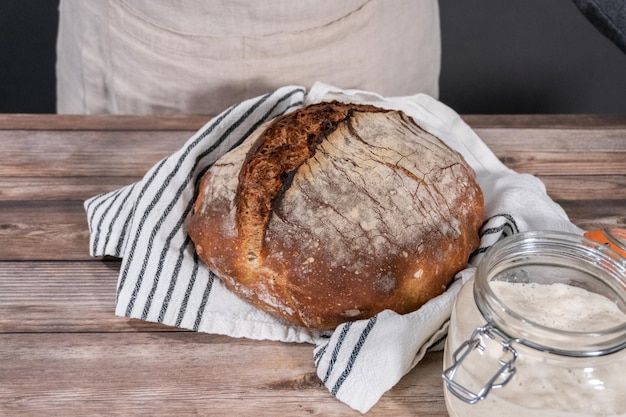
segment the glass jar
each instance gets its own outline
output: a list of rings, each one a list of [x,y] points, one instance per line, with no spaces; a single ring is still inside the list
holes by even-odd
[[[511,236],[495,244],[485,255],[478,267],[475,276],[464,285],[453,308],[444,357],[444,389],[447,409],[451,417],[482,416],[514,417],[609,416],[626,416],[626,258],[602,244],[581,236],[558,232],[526,232]]]

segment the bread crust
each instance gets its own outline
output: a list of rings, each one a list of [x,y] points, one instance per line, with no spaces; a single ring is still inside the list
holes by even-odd
[[[280,117],[260,127],[240,146],[220,158],[202,178],[188,229],[200,258],[232,291],[259,308],[294,324],[317,330],[329,330],[346,321],[369,318],[386,308],[402,314],[413,311],[445,290],[455,274],[465,267],[469,256],[479,245],[478,231],[484,216],[483,197],[472,170],[461,155],[421,128],[404,113],[370,106],[333,102],[312,105]]]

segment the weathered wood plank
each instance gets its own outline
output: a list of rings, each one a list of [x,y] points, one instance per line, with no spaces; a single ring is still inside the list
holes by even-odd
[[[313,415],[356,416],[360,414],[335,400],[321,384],[313,369],[313,346],[270,342],[261,342],[188,332],[155,332],[145,333],[0,334],[0,374],[5,382],[0,390],[0,414],[25,416],[74,415],[111,415],[120,416],[143,415],[204,415],[309,416]],[[387,394],[367,415],[446,416],[440,375],[442,353],[431,353]]]
[[[147,115],[143,116],[131,115],[68,115],[46,114],[0,114],[0,130],[197,130],[211,119],[212,115],[179,115],[163,116]],[[513,128],[517,129],[536,128],[556,129],[563,128],[598,128],[602,129],[626,127],[626,115],[622,114],[544,114],[487,115],[481,114],[468,114],[460,116],[473,128]]]
[[[162,131],[173,130],[177,131],[184,130],[197,130],[210,120],[212,116],[200,115],[183,115],[161,116],[148,115],[144,116],[130,115],[68,115],[46,114],[0,114],[0,130],[44,130],[48,131],[61,130],[69,131],[76,130],[98,130],[102,131],[111,130],[136,131],[155,130]]]
[[[83,201],[99,194],[115,190],[140,180],[142,176],[104,176],[92,177],[88,176],[70,177],[28,176],[0,176],[0,201],[17,201],[22,200],[26,201],[67,200],[79,200]]]
[[[541,175],[539,177],[544,183],[550,197],[554,200],[562,201],[585,200],[624,200],[622,205],[626,205],[626,175],[576,175],[570,176],[554,175]]]
[[[22,176],[65,177],[88,176],[96,177],[103,176],[143,176],[156,162],[169,155],[182,146],[191,136],[185,132],[106,131],[0,131],[0,176]]]
[[[626,153],[626,128],[606,129],[534,129],[530,128],[521,129],[485,128],[475,130],[479,137],[496,153],[516,150],[521,151],[535,150],[539,152],[550,152],[566,154],[577,153]]]
[[[93,196],[118,189],[141,179],[139,176],[67,177],[8,177],[0,176],[0,201],[34,200],[38,201],[53,200],[79,200],[83,201]],[[538,175],[546,185],[552,199],[568,200],[601,198],[602,199],[626,199],[626,175],[543,175]]]
[[[539,175],[608,175],[615,174],[626,175],[626,129],[589,130],[581,129],[481,129],[476,132],[495,154],[509,167],[517,171]]]
[[[507,153],[500,153],[499,158],[508,167],[518,172],[541,176],[546,175],[556,176],[561,175],[571,176],[576,175],[609,175],[613,174],[626,175],[626,152],[596,152],[580,153],[572,152],[568,154],[560,152],[545,152],[529,150]]]
[[[61,260],[89,259],[89,234],[86,214],[84,210],[82,201],[59,200],[41,201],[0,201],[0,260],[44,260],[48,259]]]
[[[617,227],[626,228],[626,200],[609,200],[598,199],[594,200],[586,200],[564,201],[559,202],[570,218],[576,224],[580,227],[586,230],[591,230],[604,227]]]
[[[25,260],[89,260],[89,236],[86,213],[83,208],[83,201],[64,201],[60,200],[38,201],[0,201],[0,261]],[[568,195],[568,190],[575,188],[576,182],[568,182],[566,188],[562,183],[556,192],[561,198],[554,198],[566,211],[574,223],[584,228],[590,228],[611,225],[626,225],[626,200],[623,195],[623,189],[611,195],[611,186],[607,186],[606,193],[601,193],[599,188],[588,199],[578,195],[575,199],[562,198]],[[590,185],[596,184],[593,180]]]
[[[120,261],[111,259],[86,262],[49,262],[41,261],[19,262],[0,262],[0,333],[67,332],[150,331],[179,330],[172,327],[119,317],[115,316],[115,295],[120,266]]]
[[[185,143],[194,132],[182,131],[21,131],[0,130],[0,176],[63,176],[67,177],[86,176],[98,177],[105,176],[123,176],[140,177],[160,159],[171,154]],[[477,133],[497,156],[512,168],[524,172],[559,175],[626,173],[626,128],[597,130],[583,129],[478,129]]]

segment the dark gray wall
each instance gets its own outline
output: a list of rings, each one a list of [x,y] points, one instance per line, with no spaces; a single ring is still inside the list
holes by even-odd
[[[460,113],[626,113],[626,56],[587,21],[570,0],[440,0],[443,57],[440,84],[440,99]],[[0,0],[0,113],[51,113],[55,111],[54,72],[56,26],[58,21],[57,0]]]
[[[626,113],[626,55],[614,44],[602,35],[579,11],[571,0],[440,0],[442,35],[442,68],[440,80],[440,99],[460,113]]]
[[[55,109],[55,74],[54,70],[56,30],[58,19],[58,0],[0,0],[0,113],[53,113]]]

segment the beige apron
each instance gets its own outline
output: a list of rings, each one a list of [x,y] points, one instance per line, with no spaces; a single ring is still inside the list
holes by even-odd
[[[166,114],[179,113],[215,114],[236,103],[286,85],[299,85],[309,88],[317,80],[346,89],[357,88],[392,96],[423,92],[437,98],[441,54],[438,4],[436,0],[230,0],[61,0],[59,31],[57,43],[57,112],[62,113]]]

